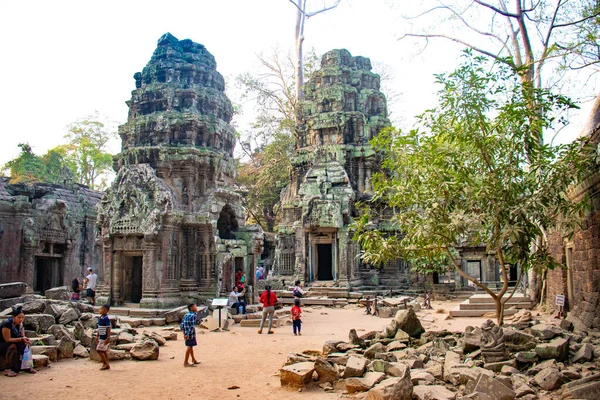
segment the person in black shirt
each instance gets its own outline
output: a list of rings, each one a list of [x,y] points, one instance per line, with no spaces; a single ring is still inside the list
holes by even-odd
[[[17,375],[21,369],[21,360],[24,352],[27,345],[30,345],[30,340],[25,337],[23,325],[24,315],[20,306],[12,310],[10,318],[0,325],[0,355],[5,355],[7,369],[3,375],[10,377],[18,376]],[[37,372],[32,368],[26,371],[34,374]]]

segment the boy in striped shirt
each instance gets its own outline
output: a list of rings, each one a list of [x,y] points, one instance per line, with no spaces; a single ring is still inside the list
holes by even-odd
[[[97,324],[98,328],[97,337],[97,345],[96,350],[98,354],[103,362],[103,364],[100,370],[106,370],[110,369],[108,354],[107,354],[110,342],[111,325],[108,313],[110,309],[110,305],[105,304],[100,307],[100,317]]]

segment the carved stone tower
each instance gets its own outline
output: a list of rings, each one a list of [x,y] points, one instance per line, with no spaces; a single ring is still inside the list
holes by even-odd
[[[136,303],[149,307],[176,305],[202,297],[212,297],[231,290],[235,270],[245,270],[253,278],[256,258],[262,252],[262,232],[256,229],[250,232],[244,226],[244,214],[239,194],[234,190],[235,165],[233,157],[234,129],[229,123],[233,112],[231,103],[224,93],[224,79],[216,69],[215,59],[203,45],[187,40],[179,40],[167,33],[159,39],[158,46],[146,67],[134,75],[136,88],[132,93],[127,123],[119,127],[123,150],[115,159],[116,180],[101,201],[98,220],[103,246],[103,276],[101,291],[113,304]]]
[[[389,125],[385,95],[380,92],[380,77],[371,71],[371,61],[364,57],[354,57],[346,50],[334,50],[323,55],[321,69],[316,72],[305,87],[305,97],[298,110],[297,135],[297,145],[290,184],[282,193],[283,221],[279,228],[279,239],[276,253],[275,274],[290,275],[308,281],[337,281],[361,284],[362,279],[357,247],[349,230],[349,225],[355,213],[354,202],[361,199],[368,199],[372,193],[371,176],[380,167],[377,155],[368,141]]]

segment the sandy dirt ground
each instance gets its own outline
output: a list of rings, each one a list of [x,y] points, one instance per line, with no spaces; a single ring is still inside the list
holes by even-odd
[[[196,356],[203,362],[196,368],[183,368],[184,344],[181,332],[177,341],[170,341],[160,349],[160,356],[158,361],[121,361],[113,362],[109,371],[99,371],[100,364],[89,360],[63,360],[39,371],[36,375],[22,373],[14,378],[0,376],[1,398],[22,399],[69,399],[77,397],[87,399],[220,399],[336,399],[343,396],[338,393],[325,393],[315,385],[301,391],[280,387],[278,371],[284,363],[288,353],[306,350],[320,350],[326,340],[348,340],[348,331],[352,328],[357,329],[359,335],[369,330],[380,330],[391,320],[365,315],[363,308],[334,309],[317,307],[306,307],[303,312],[303,336],[293,336],[291,325],[277,328],[274,335],[258,334],[256,328],[243,328],[236,324],[229,332],[206,332],[198,335],[199,344],[196,348]],[[434,302],[433,306],[443,312],[428,311],[418,313],[426,330],[464,330],[465,325],[481,325],[482,318],[462,318],[445,320],[448,310],[457,308],[457,302]],[[235,386],[239,389],[228,389]]]

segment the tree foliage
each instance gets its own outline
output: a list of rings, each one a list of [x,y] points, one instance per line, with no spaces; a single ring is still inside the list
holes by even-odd
[[[18,146],[21,150],[20,154],[14,159],[6,163],[2,168],[7,171],[10,176],[10,183],[17,183],[21,182],[28,183],[39,182],[58,183],[58,179],[61,173],[62,168],[69,166],[65,157],[66,154],[63,147],[59,146],[50,150],[45,154],[41,156],[35,154],[31,146],[27,143],[20,143]]]
[[[75,177],[78,182],[87,186],[95,190],[102,190],[106,188],[107,184],[106,174],[111,171],[113,161],[112,156],[108,151],[109,142],[117,138],[117,134],[100,121],[97,113],[72,123],[68,127],[68,132],[65,136],[67,142],[64,146],[67,160],[72,166]]]
[[[420,3],[420,8],[411,8],[411,15],[403,15],[410,30],[402,38],[416,38],[426,44],[431,40],[440,39],[452,41],[505,64],[519,73],[523,82],[539,88],[544,87],[549,88],[562,78],[564,72],[598,64],[600,60],[598,21],[600,13],[600,3],[596,0],[559,0],[555,1],[513,0],[501,0],[494,2],[487,2],[480,0],[425,0]],[[542,79],[542,71],[546,65],[550,63],[554,65],[553,69],[555,73],[552,79],[547,74],[545,83]],[[424,23],[427,19],[431,24]]]
[[[567,196],[567,188],[587,173],[591,158],[591,148],[581,139],[571,144],[554,146],[536,140],[537,131],[565,122],[559,118],[561,113],[575,106],[569,99],[542,89],[523,90],[521,78],[509,68],[494,69],[482,58],[467,54],[462,65],[454,72],[437,76],[437,82],[442,86],[437,107],[422,114],[417,128],[407,133],[391,129],[385,131],[373,140],[373,145],[383,153],[383,167],[386,172],[374,176],[375,201],[384,201],[396,210],[391,221],[403,234],[389,236],[371,229],[372,211],[364,212],[357,221],[357,236],[368,260],[402,255],[409,260],[445,253],[458,273],[491,295],[495,299],[499,325],[503,323],[504,295],[508,291],[507,265],[520,265],[522,271],[557,265],[544,243],[540,244],[535,238],[547,236],[547,230],[559,228],[571,231],[586,202],[575,202]],[[462,270],[452,253],[465,244],[485,247],[490,252],[495,252],[504,284],[499,293],[494,293],[484,284]]]

